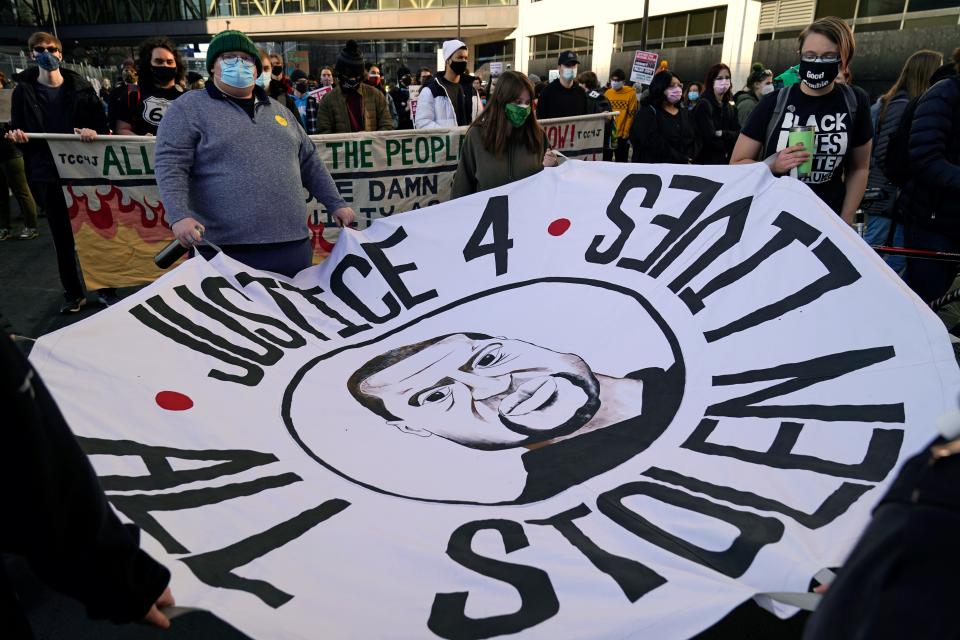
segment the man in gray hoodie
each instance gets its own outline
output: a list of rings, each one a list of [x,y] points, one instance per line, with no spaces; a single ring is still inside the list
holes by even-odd
[[[216,35],[207,51],[207,65],[212,80],[204,90],[189,92],[170,105],[157,134],[155,171],[160,194],[174,234],[183,246],[192,246],[204,236],[227,254],[251,267],[292,276],[312,263],[312,246],[307,225],[308,212],[302,189],[306,188],[344,227],[353,223],[356,215],[340,195],[309,137],[285,106],[268,97],[254,82],[261,70],[260,58],[252,41],[240,31],[228,30]],[[201,254],[208,255],[206,247],[196,247]]]

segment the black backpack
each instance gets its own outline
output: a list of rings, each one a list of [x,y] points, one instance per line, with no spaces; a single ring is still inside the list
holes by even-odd
[[[896,131],[889,137],[884,166],[884,174],[891,183],[898,187],[903,187],[912,175],[909,159],[909,137],[917,106],[920,96],[910,99],[904,110]]]

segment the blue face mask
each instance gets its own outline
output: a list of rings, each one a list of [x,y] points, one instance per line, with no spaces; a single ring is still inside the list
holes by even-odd
[[[39,67],[45,70],[50,71],[58,69],[61,63],[61,61],[48,51],[45,51],[36,57],[36,61]]]
[[[271,75],[269,71],[265,71],[257,77],[256,82],[257,86],[261,87],[262,89],[267,90],[269,86],[271,79]]]
[[[688,93],[688,100],[691,101],[695,101],[699,99],[699,92],[695,91],[692,91]]]
[[[568,81],[572,80],[576,77],[577,73],[577,67],[562,67],[562,75],[563,79]]]
[[[221,60],[221,80],[226,84],[234,88],[245,89],[251,87],[255,82],[255,64],[237,59],[229,61]]]

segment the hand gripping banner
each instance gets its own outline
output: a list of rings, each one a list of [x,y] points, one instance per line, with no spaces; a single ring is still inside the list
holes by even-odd
[[[92,143],[82,143],[77,136],[35,135],[48,141],[60,176],[87,288],[136,286],[151,282],[163,273],[151,260],[173,237],[166,219],[154,176],[154,138],[127,136],[105,136]],[[454,129],[418,130],[311,136],[342,196],[357,212],[359,229],[366,229],[375,219],[448,201],[466,127]],[[549,145],[569,158],[601,160],[605,119],[617,114],[610,113],[542,121]],[[308,226],[313,240],[315,263],[327,258],[340,231],[327,210],[304,192],[305,201],[309,198]]]
[[[758,593],[805,591],[812,575],[842,562],[901,463],[935,437],[934,420],[956,402],[960,376],[943,326],[871,250],[803,184],[788,178],[774,179],[765,167],[647,166],[572,161],[518,183],[344,232],[328,260],[290,279],[252,270],[224,256],[188,261],[120,304],[40,340],[31,356],[90,456],[116,511],[142,528],[145,547],[171,567],[178,603],[208,609],[256,638],[687,638]]]

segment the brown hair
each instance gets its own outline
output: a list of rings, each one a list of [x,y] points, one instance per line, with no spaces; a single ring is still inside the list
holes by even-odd
[[[63,54],[63,47],[61,41],[55,36],[49,33],[40,31],[32,34],[29,38],[27,44],[28,44],[28,48],[32,50],[35,47],[47,42],[53,42],[60,50]]]
[[[725,63],[718,63],[711,66],[708,71],[701,93],[701,98],[715,95],[714,89],[713,85],[721,71],[726,71],[731,78],[731,87],[727,89],[724,95],[719,97],[719,102],[730,102],[732,99],[732,74],[730,69]]]
[[[585,86],[590,90],[594,91],[599,89],[599,81],[597,75],[592,71],[586,71],[579,74],[577,82]]]
[[[798,38],[798,51],[802,52],[805,39],[812,33],[816,33],[825,37],[838,46],[841,59],[841,68],[846,68],[853,59],[856,47],[854,34],[847,22],[838,17],[828,16],[815,21],[803,30]]]
[[[929,88],[931,76],[943,64],[943,55],[931,50],[921,50],[912,54],[905,63],[897,80],[888,91],[881,96],[881,110],[878,120],[882,121],[890,101],[901,91],[906,91],[910,99],[914,98],[924,93]]]
[[[166,49],[173,55],[176,65],[176,73],[175,82],[183,81],[186,71],[182,57],[174,42],[166,37],[151,37],[141,43],[139,47],[137,67],[138,78],[141,88],[153,86],[153,78],[151,73],[152,61],[152,51],[156,48]]]
[[[470,127],[480,127],[483,147],[489,152],[499,156],[504,155],[511,135],[520,136],[531,153],[542,153],[545,133],[536,118],[533,108],[534,88],[525,74],[513,70],[504,72],[500,77],[485,109]],[[508,120],[506,114],[506,105],[520,97],[525,89],[530,97],[531,113],[521,127],[515,128]]]

